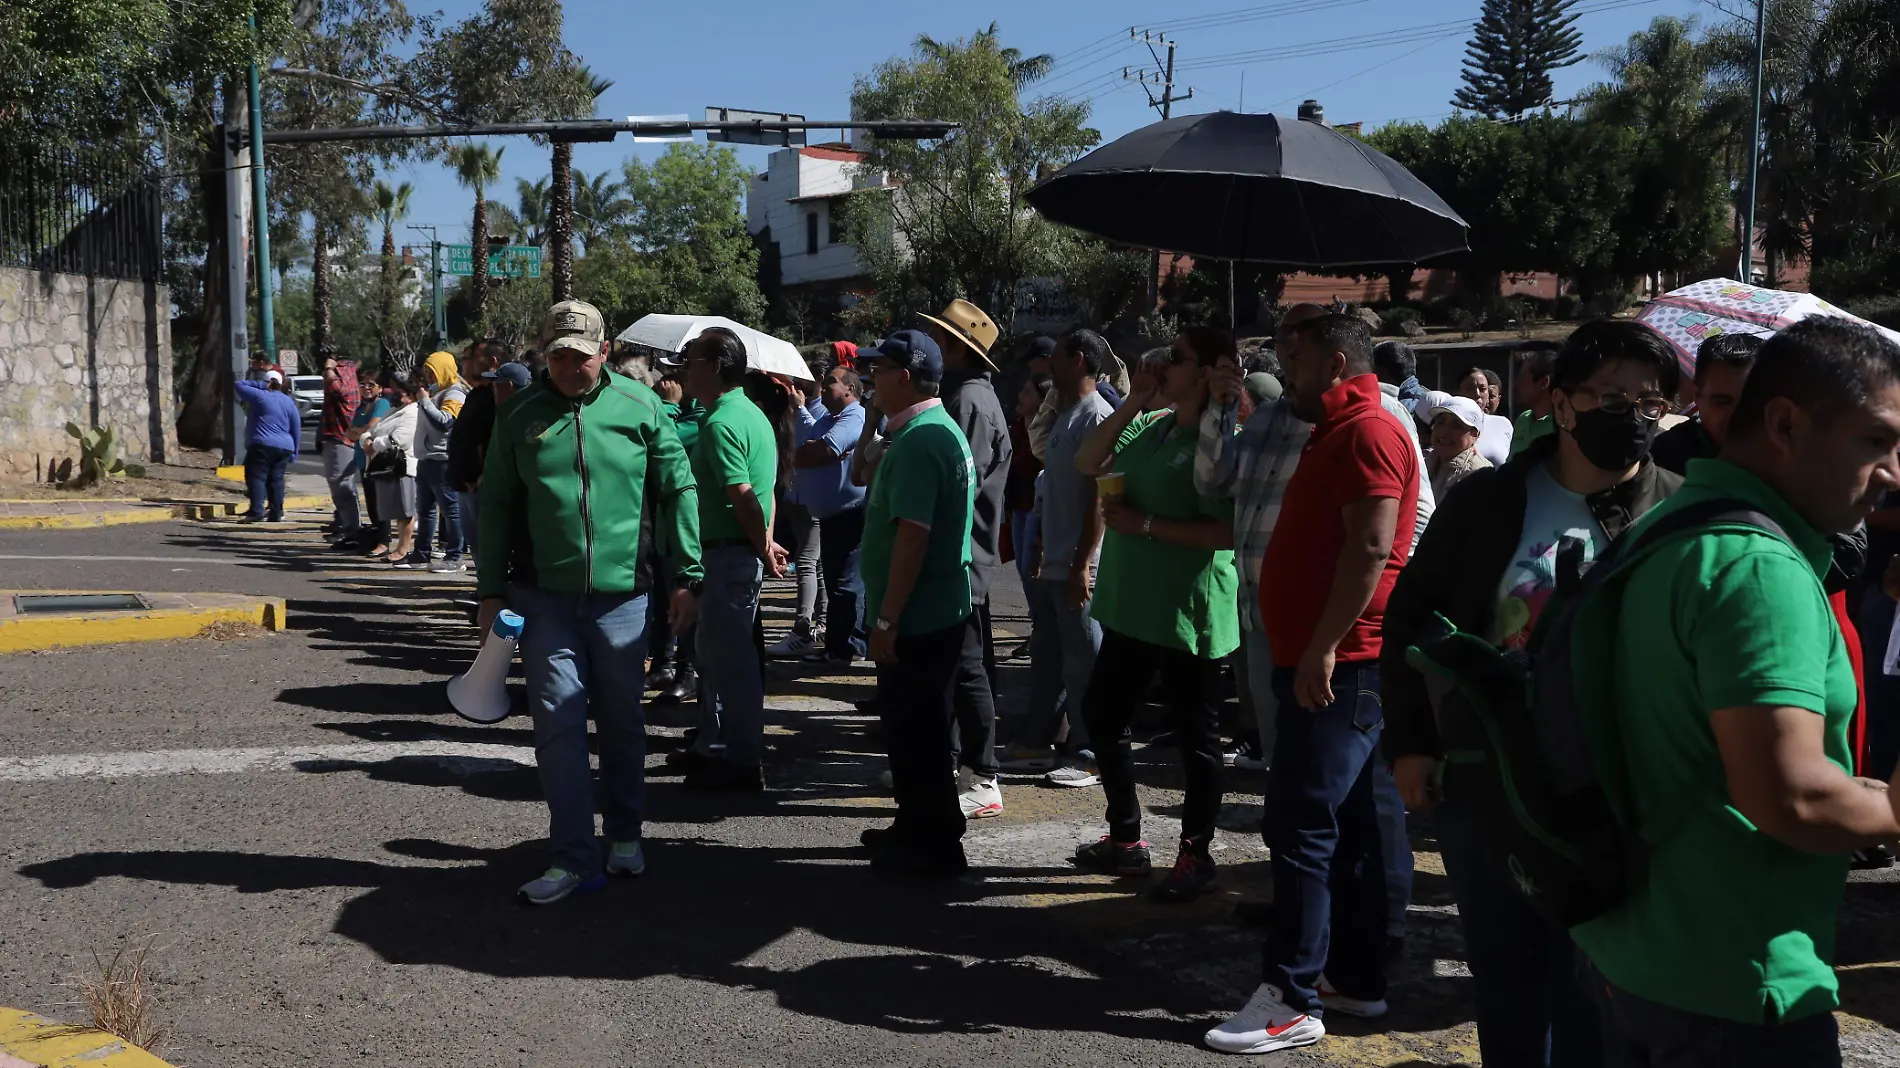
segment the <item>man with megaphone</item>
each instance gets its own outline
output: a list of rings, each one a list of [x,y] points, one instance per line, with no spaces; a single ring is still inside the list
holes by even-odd
[[[642,710],[651,560],[665,560],[674,570],[670,611],[675,633],[694,622],[702,583],[696,483],[677,433],[651,388],[603,367],[609,346],[602,314],[590,304],[570,299],[550,308],[540,340],[547,359],[546,374],[502,405],[484,465],[478,548],[479,625],[484,636],[504,605],[525,618],[521,642],[540,778],[550,807],[551,868],[519,890],[529,904],[552,904],[578,891],[599,889],[608,874],[639,875],[646,866],[641,846],[645,745]],[[595,836],[587,728],[590,704],[598,726],[605,857]],[[519,553],[529,564],[510,576],[510,561]]]

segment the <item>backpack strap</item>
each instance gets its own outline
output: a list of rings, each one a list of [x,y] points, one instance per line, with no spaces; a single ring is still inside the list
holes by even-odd
[[[1603,591],[1615,599],[1615,610],[1621,612],[1621,582],[1654,552],[1686,536],[1694,536],[1717,527],[1749,527],[1788,543],[1793,544],[1783,528],[1773,519],[1742,500],[1721,498],[1696,503],[1666,515],[1642,531],[1636,538],[1618,542],[1585,574],[1584,587],[1620,587]],[[1707,790],[1692,788],[1662,806],[1636,829],[1640,837],[1654,847],[1673,836],[1708,800]],[[1621,784],[1627,798],[1627,780]],[[1627,775],[1627,760],[1622,771]]]

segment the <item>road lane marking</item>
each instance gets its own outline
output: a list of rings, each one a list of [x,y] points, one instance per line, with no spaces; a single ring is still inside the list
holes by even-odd
[[[82,753],[0,758],[0,782],[29,783],[75,778],[131,778],[191,774],[229,774],[250,772],[299,770],[310,764],[369,763],[401,758],[422,758],[440,761],[452,767],[461,762],[504,761],[525,766],[534,766],[533,748],[500,744],[441,741],[411,741],[298,746],[161,750],[144,752]],[[490,769],[468,765],[469,772]]]
[[[247,561],[213,556],[195,557],[108,555],[56,555],[0,554],[0,560],[69,562],[80,563],[100,562],[197,563],[238,564]]]

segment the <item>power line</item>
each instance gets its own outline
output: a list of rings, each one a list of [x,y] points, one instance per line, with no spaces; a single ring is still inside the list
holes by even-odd
[[[1309,0],[1282,0],[1282,2],[1182,18],[1150,25],[1150,30],[1179,32],[1267,20],[1286,15],[1309,13],[1315,8]],[[1326,6],[1329,13],[1340,8],[1367,3],[1372,0],[1338,0]]]
[[[1439,36],[1396,56],[1386,58],[1360,71],[1276,102],[1270,107],[1316,97],[1320,93],[1385,68],[1399,61],[1424,51],[1447,40],[1453,39],[1464,31],[1460,30]]]

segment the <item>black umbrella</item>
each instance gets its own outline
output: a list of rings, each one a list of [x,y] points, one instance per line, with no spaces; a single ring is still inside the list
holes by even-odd
[[[1259,262],[1314,269],[1410,264],[1468,249],[1465,222],[1429,188],[1400,165],[1360,141],[1317,123],[1274,115],[1220,112],[1175,118],[1138,129],[1082,157],[1032,189],[1027,200],[1046,218],[1123,244],[1222,260]]]

